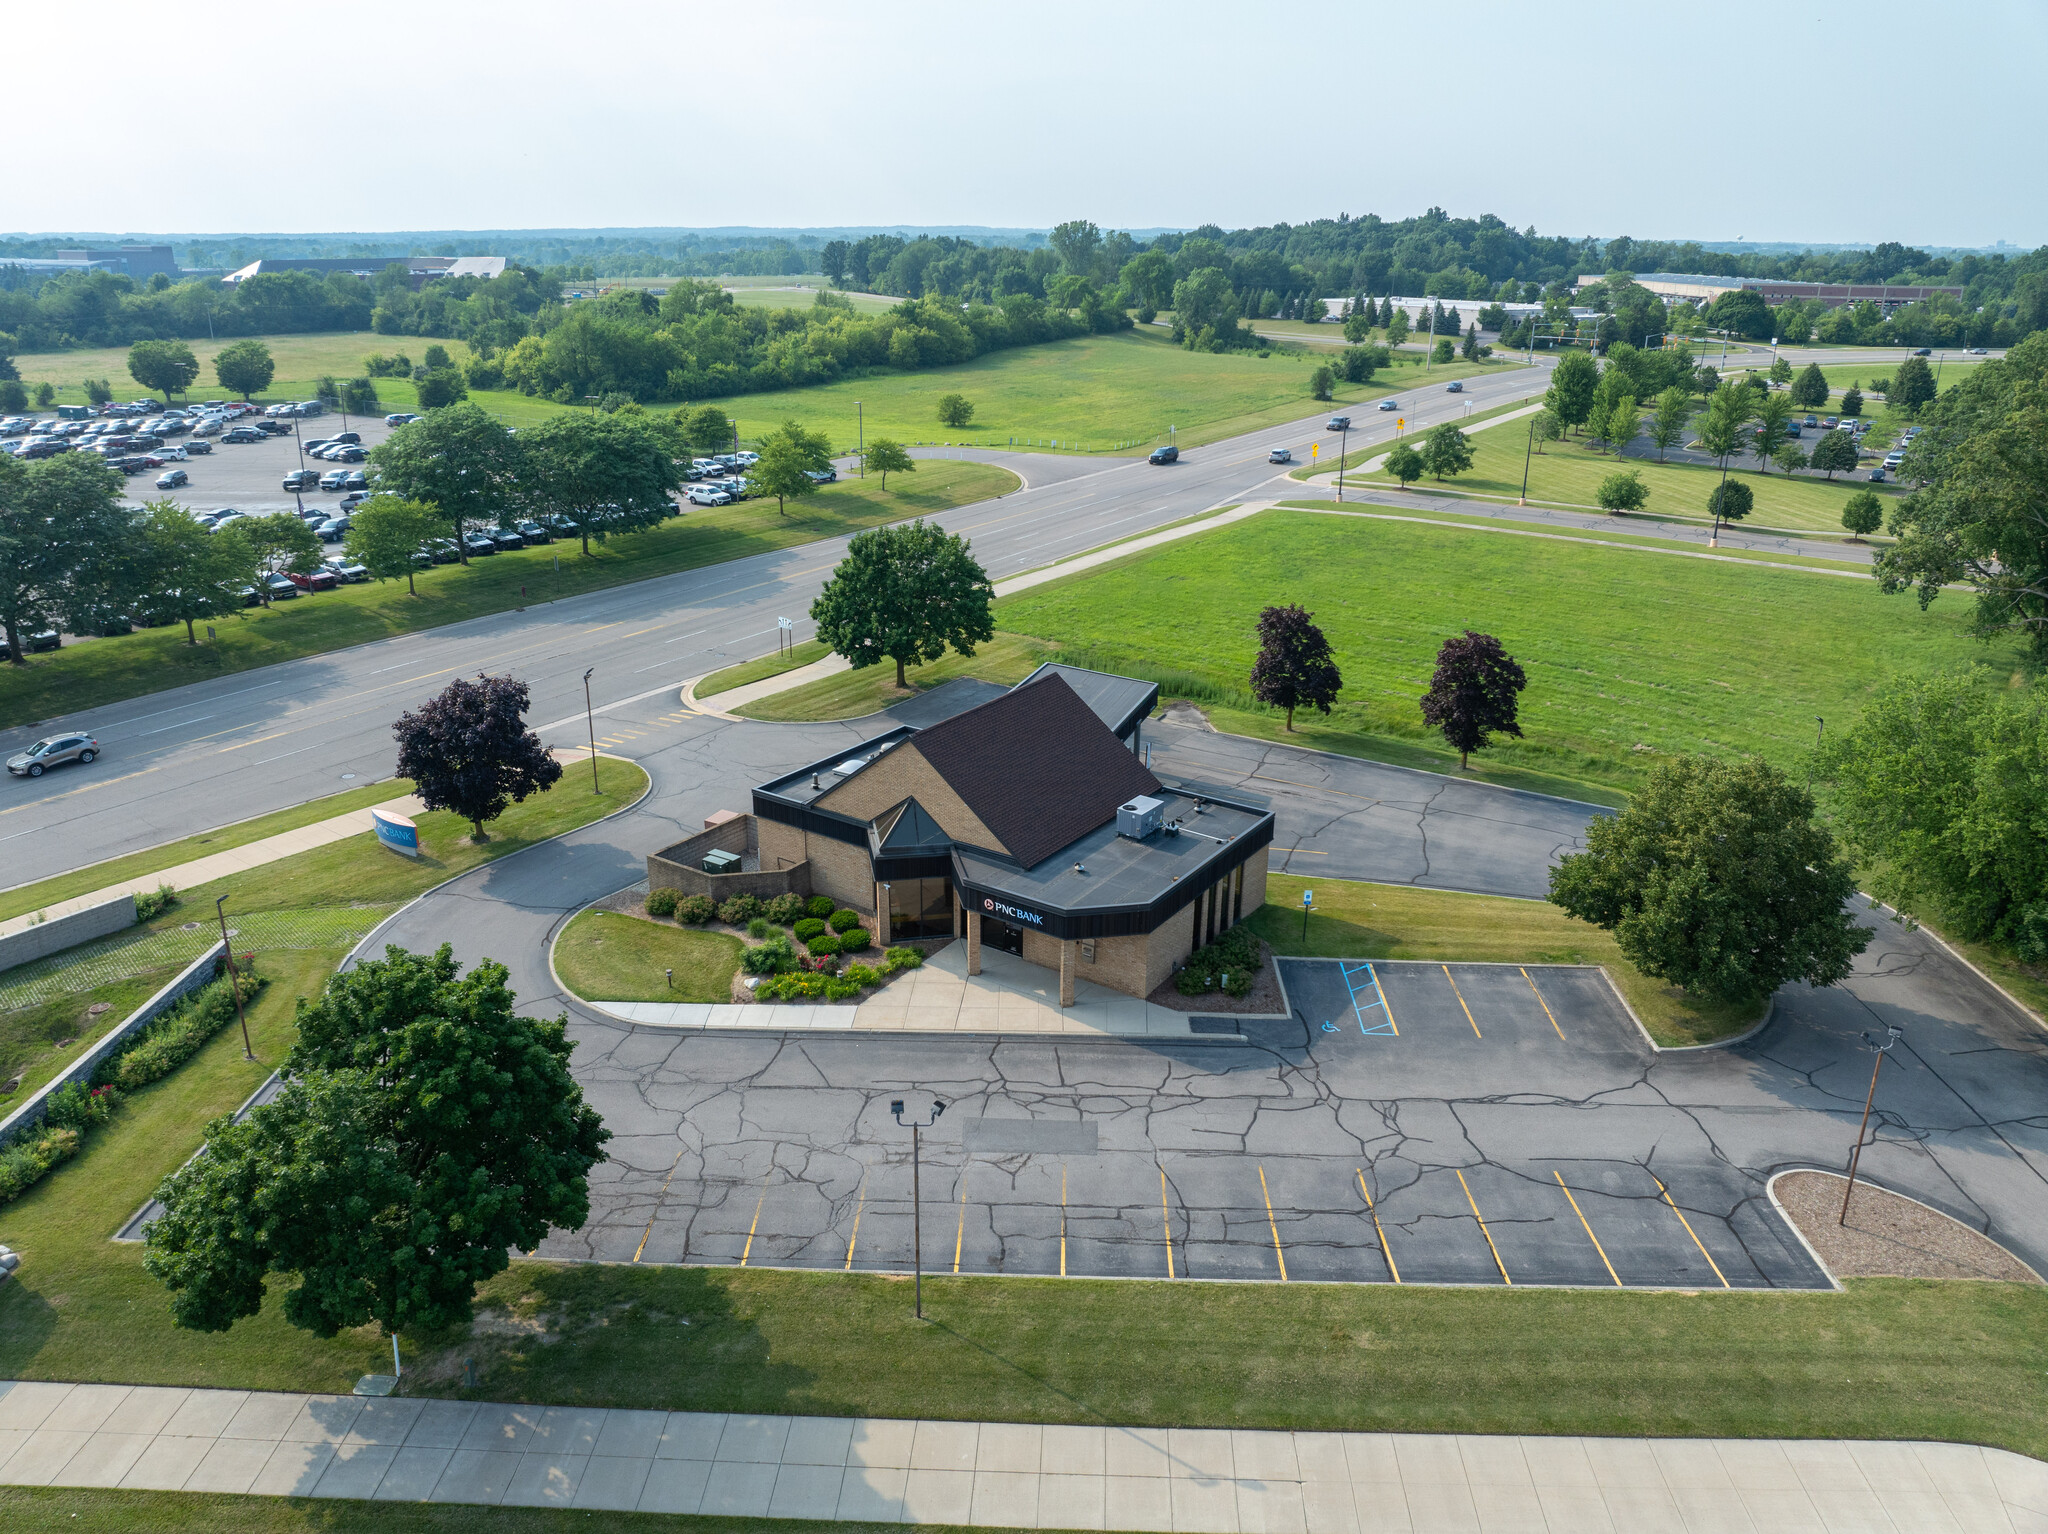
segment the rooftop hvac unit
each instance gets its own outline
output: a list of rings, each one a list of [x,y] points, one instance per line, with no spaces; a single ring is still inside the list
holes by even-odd
[[[1119,806],[1117,818],[1118,835],[1141,841],[1159,829],[1163,818],[1164,803],[1156,798],[1140,796]]]

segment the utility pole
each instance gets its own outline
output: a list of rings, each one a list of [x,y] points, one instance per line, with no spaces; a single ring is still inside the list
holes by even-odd
[[[1533,451],[1533,430],[1535,418],[1533,415],[1529,421],[1528,438],[1525,448],[1525,470],[1518,505],[1526,506],[1528,482],[1531,466],[1531,458]]]
[[[1337,500],[1341,504],[1343,499],[1344,477],[1348,439],[1348,416],[1345,425],[1340,431],[1340,456],[1337,483]]]
[[[593,794],[600,793],[594,734],[594,716],[591,705],[590,679],[595,667],[586,670],[582,678],[586,693],[586,718],[590,744],[590,756],[593,774]]]
[[[1904,1030],[1897,1023],[1887,1023],[1888,1036],[1881,1045],[1868,1029],[1861,1034],[1862,1041],[1875,1050],[1872,1074],[1857,1138],[1849,1164],[1848,1179],[1838,1225],[1845,1226],[1862,1147],[1873,1102],[1879,1072],[1884,1056],[1901,1039]]]
[[[217,899],[217,917],[221,929],[226,961],[234,994],[238,1019],[244,1041],[244,1060],[255,1060],[247,1028],[239,982],[239,974],[234,962],[231,942],[224,918],[224,902],[227,897],[223,895]]]

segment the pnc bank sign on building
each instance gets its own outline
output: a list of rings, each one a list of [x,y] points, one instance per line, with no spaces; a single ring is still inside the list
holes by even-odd
[[[955,936],[968,944],[971,972],[986,945],[1060,971],[1062,1003],[1070,1005],[1077,976],[1141,997],[1169,979],[1179,962],[1263,903],[1273,816],[1254,796],[1224,796],[1160,780],[1143,761],[1142,726],[1159,696],[1153,683],[1050,664],[1008,691],[978,702],[966,695],[958,711],[921,727],[901,726],[836,757],[794,769],[753,791],[761,871],[805,869],[811,889],[881,918],[886,940]]]

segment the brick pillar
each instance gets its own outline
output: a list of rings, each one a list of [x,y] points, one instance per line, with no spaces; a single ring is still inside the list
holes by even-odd
[[[877,882],[874,887],[875,909],[877,914],[875,937],[877,945],[882,948],[887,948],[891,944],[889,892],[881,882]]]
[[[971,975],[978,975],[982,972],[981,955],[981,913],[971,909],[967,913],[967,972]]]
[[[1060,940],[1060,970],[1059,1003],[1063,1008],[1075,1005],[1075,991],[1077,952],[1077,943],[1073,940]]]

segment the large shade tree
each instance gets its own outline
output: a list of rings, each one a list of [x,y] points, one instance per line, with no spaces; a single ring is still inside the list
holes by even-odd
[[[1420,701],[1424,721],[1441,732],[1447,742],[1460,752],[1461,771],[1468,765],[1470,751],[1486,748],[1493,734],[1502,733],[1519,738],[1523,734],[1518,722],[1518,695],[1526,686],[1526,675],[1494,636],[1469,630],[1443,643],[1429,689]]]
[[[396,775],[412,780],[419,797],[428,810],[448,809],[471,821],[476,841],[486,840],[483,824],[503,813],[505,808],[555,784],[563,770],[522,719],[529,703],[528,685],[509,676],[479,676],[473,681],[458,678],[432,700],[402,715],[393,727],[399,746]]]
[[[151,339],[137,342],[130,348],[127,371],[145,388],[162,392],[167,404],[173,394],[185,391],[198,376],[200,365],[190,347],[184,341]]]
[[[1313,623],[1311,614],[1297,605],[1267,607],[1261,612],[1257,626],[1261,647],[1250,675],[1250,689],[1261,702],[1286,710],[1286,730],[1292,733],[1296,707],[1311,706],[1329,715],[1343,683],[1325,634]]]
[[[590,542],[656,527],[675,510],[672,496],[683,481],[663,436],[642,418],[619,413],[566,412],[522,432],[521,502],[535,514],[558,518],[580,539],[582,554],[588,555]],[[500,524],[509,524],[517,507],[506,506],[499,511]]]
[[[0,630],[4,630],[10,662],[25,665],[24,636],[62,625],[81,608],[115,594],[101,591],[99,551],[114,549],[132,536],[133,514],[121,504],[122,476],[104,461],[91,455],[74,453],[25,464],[10,456],[0,456]]]
[[[857,670],[888,659],[895,663],[897,687],[908,688],[905,666],[940,659],[949,647],[971,657],[977,644],[993,638],[992,586],[985,571],[972,556],[968,541],[922,520],[872,529],[852,538],[847,554],[810,608],[819,638]]]
[[[380,474],[379,490],[435,506],[450,529],[465,564],[469,556],[461,540],[470,528],[496,525],[505,509],[521,504],[520,477],[524,458],[521,441],[478,406],[464,403],[441,408],[399,428],[368,454]]]

